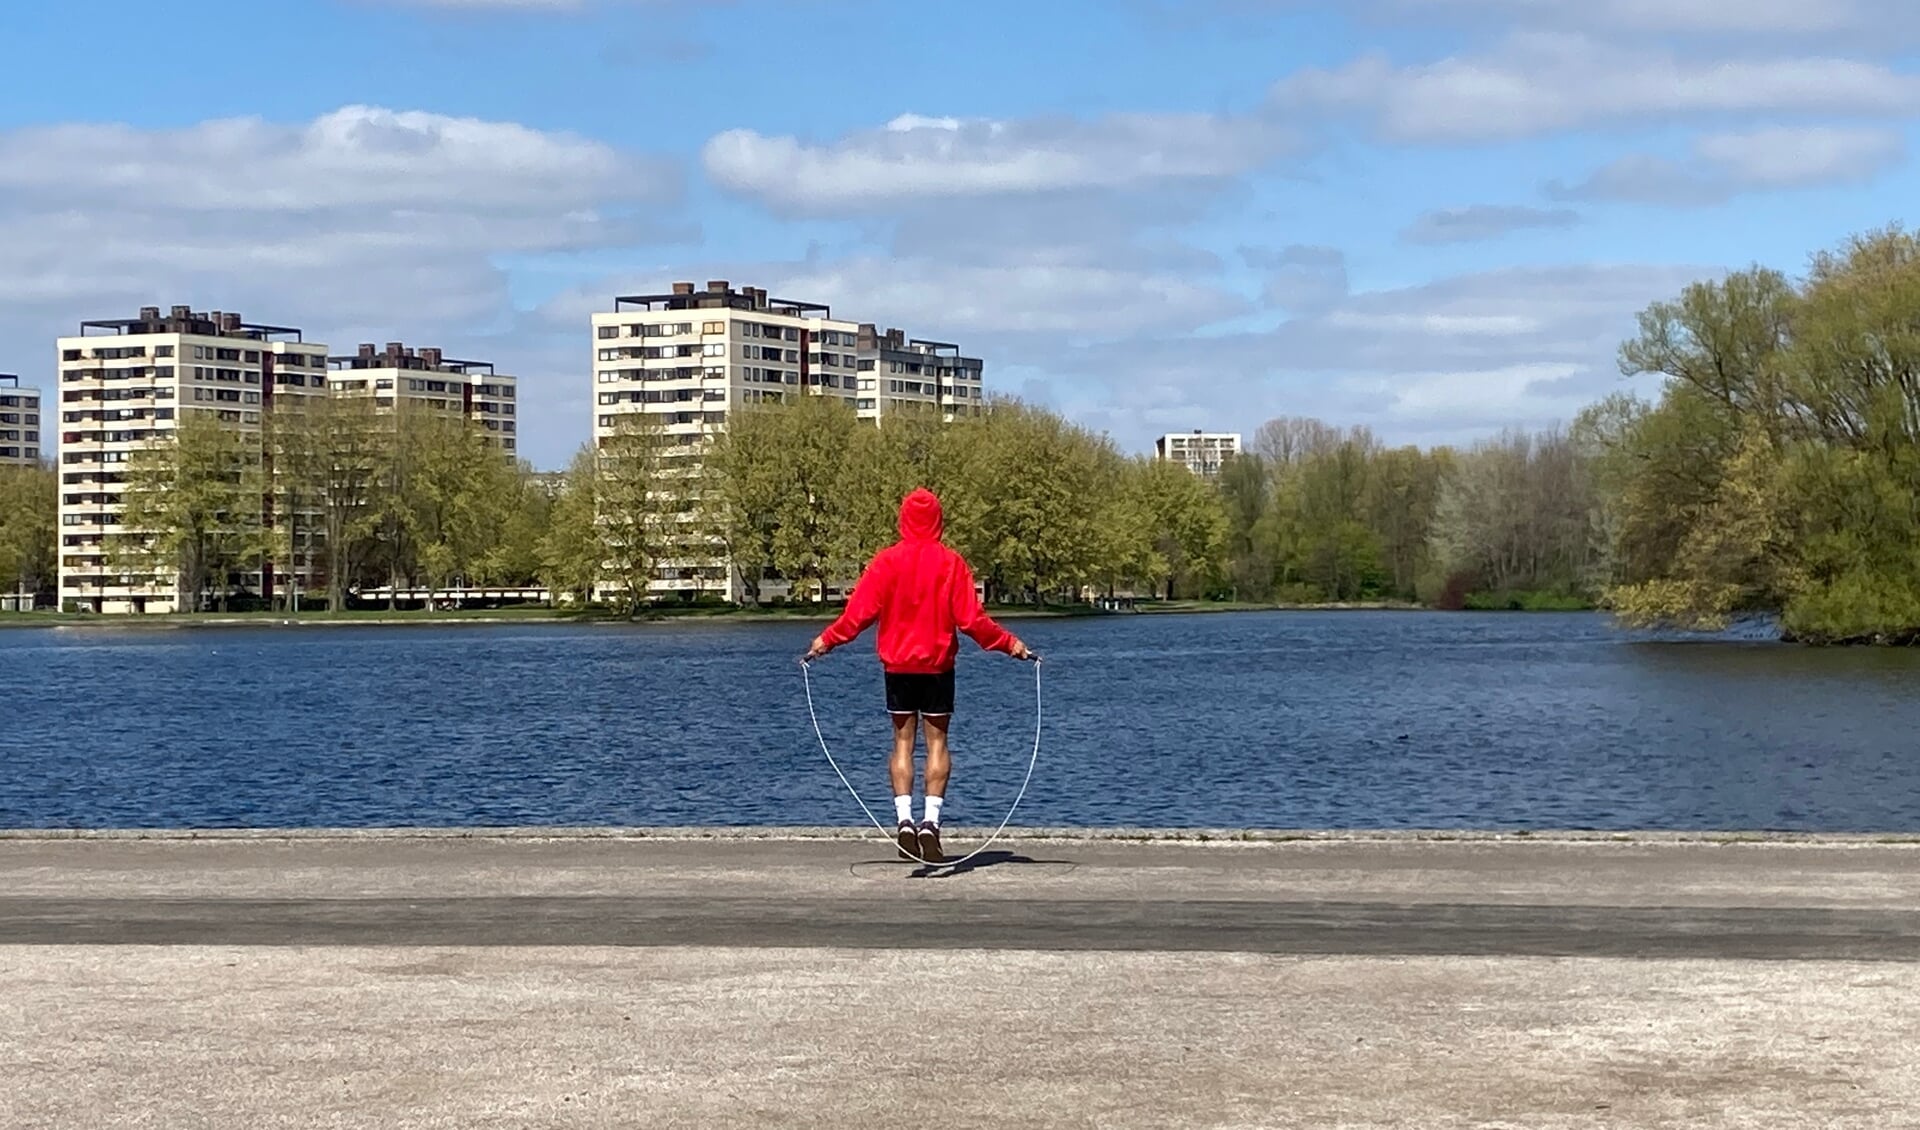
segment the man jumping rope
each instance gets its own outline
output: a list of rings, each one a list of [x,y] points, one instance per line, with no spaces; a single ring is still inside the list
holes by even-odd
[[[861,575],[841,616],[814,640],[807,655],[808,662],[852,641],[878,619],[877,650],[885,672],[886,698],[893,725],[893,750],[890,764],[900,857],[934,863],[946,861],[939,839],[940,813],[951,765],[947,738],[955,701],[956,630],[966,634],[985,650],[1002,652],[1022,661],[1033,657],[1026,645],[993,620],[981,605],[970,568],[962,556],[941,541],[944,525],[941,503],[931,491],[917,488],[903,499],[899,519],[900,540],[879,552]],[[921,721],[926,727],[925,816],[917,828],[912,819],[915,745]]]

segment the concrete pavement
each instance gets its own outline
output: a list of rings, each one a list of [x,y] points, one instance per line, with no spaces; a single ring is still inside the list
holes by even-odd
[[[1728,843],[1682,837],[1487,838],[1343,837],[1202,844],[1019,836],[1004,856],[965,874],[921,878],[874,843],[810,831],[726,836],[364,834],[185,838],[0,836],[0,1126],[828,1126],[899,1122],[916,1126],[1873,1127],[1920,1125],[1920,1018],[1920,845],[1853,840]]]

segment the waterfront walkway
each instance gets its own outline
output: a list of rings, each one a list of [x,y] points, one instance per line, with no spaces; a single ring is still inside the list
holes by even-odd
[[[1920,1123],[1920,1016],[1920,844],[1846,840],[1719,841],[1673,837],[1335,837],[1194,842],[1020,835],[961,873],[923,874],[876,842],[823,831],[657,835],[239,834],[210,837],[0,835],[0,1125],[343,1126],[817,1125],[1523,1127],[1881,1127]]]

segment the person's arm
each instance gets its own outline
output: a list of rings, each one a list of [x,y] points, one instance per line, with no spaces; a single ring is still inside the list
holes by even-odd
[[[959,574],[952,597],[953,601],[952,613],[955,626],[984,650],[1001,652],[1018,659],[1026,659],[1030,654],[1025,644],[988,615],[981,603],[975,589],[975,579],[969,567],[962,558],[958,564]]]
[[[815,639],[808,655],[809,659],[817,658],[836,648],[852,641],[878,618],[890,576],[883,558],[876,557],[857,581],[842,614]]]

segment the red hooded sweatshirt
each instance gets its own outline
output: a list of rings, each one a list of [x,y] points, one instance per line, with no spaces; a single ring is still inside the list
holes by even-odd
[[[939,499],[927,489],[916,489],[903,500],[899,520],[901,540],[878,553],[860,578],[843,613],[820,637],[829,649],[849,643],[877,619],[879,623],[878,652],[885,671],[898,674],[941,674],[953,669],[958,649],[956,630],[965,633],[984,649],[1010,653],[1016,638],[988,616],[977,597],[973,573],[961,555],[942,542],[943,516]]]

